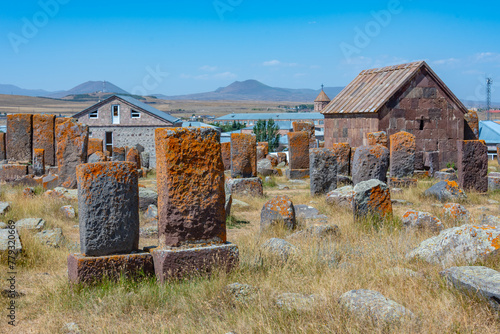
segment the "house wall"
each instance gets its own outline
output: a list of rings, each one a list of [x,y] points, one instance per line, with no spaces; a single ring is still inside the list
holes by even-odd
[[[366,141],[365,136],[366,133],[371,132],[378,131],[379,123],[378,115],[374,113],[372,114],[325,114],[325,148],[332,148],[334,143],[340,143],[347,142],[352,147],[356,147],[364,145]]]

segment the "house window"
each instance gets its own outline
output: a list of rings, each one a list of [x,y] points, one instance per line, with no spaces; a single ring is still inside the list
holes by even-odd
[[[90,112],[89,117],[91,119],[98,119],[98,110],[97,110]]]
[[[132,110],[131,113],[131,118],[140,118],[141,114],[139,111]]]

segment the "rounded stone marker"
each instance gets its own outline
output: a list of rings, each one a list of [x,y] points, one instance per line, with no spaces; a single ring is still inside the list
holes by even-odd
[[[120,253],[129,253],[138,248],[139,234],[139,217],[138,176],[135,163],[127,162],[99,162],[95,163],[82,164],[77,167],[79,216],[81,252],[87,256],[101,256]]]

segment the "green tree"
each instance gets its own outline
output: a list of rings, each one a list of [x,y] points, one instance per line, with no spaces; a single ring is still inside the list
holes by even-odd
[[[270,152],[271,151],[275,151],[279,144],[279,138],[280,138],[278,125],[271,119],[267,120],[269,121],[264,120],[260,120],[254,125],[253,132],[256,136],[257,142],[268,142]]]

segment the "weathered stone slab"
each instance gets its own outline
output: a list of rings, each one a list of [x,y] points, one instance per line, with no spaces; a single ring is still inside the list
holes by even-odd
[[[476,140],[469,140],[465,141],[457,141],[458,159],[457,170],[458,168],[458,182],[461,188],[468,190],[474,190],[480,192],[487,192],[488,188],[487,172],[488,168],[488,164],[487,147],[484,141]]]
[[[458,267],[452,267],[439,272],[443,277],[458,289],[465,294],[473,297],[478,296],[487,300],[492,306],[498,310],[500,310],[500,272],[483,266],[462,266]]]
[[[142,152],[141,155],[141,162],[143,167],[146,168],[150,168],[150,154],[147,152]]]
[[[286,173],[286,178],[290,180],[299,180],[308,178],[310,174],[310,170],[308,169],[286,169],[285,175]]]
[[[52,189],[58,186],[59,182],[59,177],[56,175],[49,175],[42,178],[42,185],[44,189]]]
[[[113,147],[112,152],[112,161],[125,161],[126,157],[126,148],[124,147]]]
[[[54,228],[56,229],[46,230],[42,231],[35,234],[35,238],[43,244],[54,248],[58,248],[62,246],[64,244],[65,240],[61,228]]]
[[[419,246],[407,254],[407,258],[419,258],[433,264],[440,264],[444,267],[450,266],[456,263],[461,262],[472,263],[485,256],[497,251],[500,247],[500,227],[485,225],[480,226],[466,225],[458,227],[450,228],[442,231],[439,235],[423,241]]]
[[[157,248],[152,251],[156,276],[159,282],[163,283],[168,280],[173,279],[178,279],[191,276],[205,276],[210,274],[217,270],[230,271],[239,264],[239,251],[236,245],[226,242],[226,243],[201,247],[185,248],[180,247],[176,248],[165,249]]]
[[[278,166],[280,163],[284,163],[286,166],[288,163],[287,158],[287,154],[283,152],[278,152],[280,153],[277,153],[278,162]]]
[[[465,124],[464,135],[464,139],[469,140],[475,140],[479,139],[479,119],[476,111],[470,111],[465,114],[464,115]]]
[[[308,133],[309,143],[309,148],[317,148],[317,144],[315,134],[315,127],[314,123],[310,122],[292,122],[293,133],[294,132],[306,132]]]
[[[276,155],[273,155],[269,154],[266,156],[266,160],[267,159],[270,161],[273,168],[276,167],[277,167],[278,163],[278,159]]]
[[[80,238],[81,252],[87,256],[102,256],[121,253],[129,253],[138,249],[139,233],[139,219],[138,176],[136,167],[133,163],[125,162],[103,162],[90,164],[81,164],[77,168]]]
[[[7,115],[7,136],[6,149],[7,159],[10,161],[16,161],[31,162],[32,154],[32,135],[33,127],[31,114],[14,114],[10,115]]]
[[[354,196],[354,214],[355,218],[368,217],[373,217],[384,218],[392,214],[392,205],[390,191],[386,184],[379,180],[373,179],[372,180],[360,182],[354,188],[355,195]],[[383,147],[380,144],[379,147]]]
[[[226,143],[221,143],[221,150],[224,167],[224,170],[230,170],[231,168],[231,142],[224,142]]]
[[[6,160],[6,135],[4,132],[0,132],[0,161]]]
[[[156,129],[155,133],[157,168],[158,192],[159,238],[160,248],[168,246],[177,246],[202,242],[209,243],[213,242],[224,244],[226,240],[225,208],[224,173],[219,136],[219,132],[211,128],[172,128]],[[232,142],[232,152],[240,152],[239,135],[237,140]],[[252,151],[255,155],[255,137],[247,139],[254,144]],[[233,169],[236,162],[233,157]]]
[[[327,194],[326,202],[331,205],[335,205],[351,209],[353,208],[354,198],[355,193],[353,186],[344,186],[333,191]]]
[[[390,187],[399,188],[417,187],[418,180],[415,178],[400,178],[390,177],[388,181],[390,181],[388,183]]]
[[[45,224],[45,221],[41,218],[25,218],[18,220],[15,224],[16,228],[19,229],[33,230],[40,231],[44,228]]]
[[[88,157],[88,163],[104,162],[108,161],[108,159],[106,155],[102,152],[98,151]]]
[[[5,164],[0,166],[1,170],[0,171],[0,181],[8,182],[12,182],[22,178],[23,177],[25,177],[28,173],[28,166],[26,165]]]
[[[387,182],[387,170],[389,166],[389,150],[385,147],[381,145],[376,145],[374,146],[362,146],[357,148],[355,154],[354,153],[352,176],[354,185],[364,181],[367,181],[373,179],[377,179],[383,182]]]
[[[54,166],[56,161],[55,160],[55,115],[48,115],[35,114],[33,117],[33,149],[44,149],[44,160],[47,165]]]
[[[94,138],[89,138],[88,140],[88,144],[87,157],[89,157],[93,154],[97,152],[103,152],[103,141],[102,139]]]
[[[335,155],[337,159],[337,174],[344,175],[350,175],[351,155],[351,148],[348,143],[333,143],[331,148]]]
[[[287,134],[289,143],[289,165],[290,169],[309,169],[309,136],[307,132],[302,131],[300,132],[291,132]]]
[[[403,224],[406,228],[411,229],[416,229],[436,231],[437,232],[443,230],[444,226],[438,218],[427,212],[424,212],[412,210],[409,210],[404,213],[402,218]]]
[[[257,145],[257,161],[258,161],[265,158],[269,153],[269,146],[268,142],[258,142]]]
[[[65,122],[56,125],[56,132],[57,148],[56,153],[58,168],[58,174],[61,186],[71,189],[75,189],[77,185],[76,172],[76,168],[78,165],[86,162],[87,154],[88,137],[89,131],[88,126],[77,123],[75,119],[70,119]]]
[[[431,177],[434,177],[434,174],[439,171],[440,167],[439,162],[439,151],[434,151],[432,152],[424,152],[423,156],[424,162],[424,167],[426,167],[429,169],[429,173]]]
[[[404,131],[401,131],[390,136],[390,173],[391,177],[399,178],[412,177],[415,169],[416,138],[414,135]]]
[[[337,187],[337,160],[332,149],[310,149],[310,190],[311,196],[325,194],[336,189]]]
[[[454,201],[461,200],[467,198],[463,190],[459,188],[457,182],[453,181],[445,180],[446,181],[441,181],[435,184],[424,192],[424,196],[429,197],[434,197],[441,201]]]
[[[265,230],[274,225],[278,224],[283,223],[285,227],[291,230],[296,228],[296,221],[295,210],[293,204],[291,200],[288,196],[282,195],[274,198],[266,202],[263,207],[261,211],[261,216],[260,227],[261,231]]]
[[[227,181],[228,188],[232,195],[239,196],[263,196],[263,187],[262,180],[257,177],[253,178],[229,179]]]
[[[256,143],[256,139],[255,135],[249,134],[243,134],[233,133],[231,136],[231,177],[236,178],[236,177],[249,178],[257,176],[257,164]]]
[[[132,279],[136,279],[154,275],[154,270],[153,259],[151,253],[134,253],[136,254],[100,256],[98,257],[86,256],[82,254],[70,254],[68,257],[68,277],[71,284],[91,284],[100,282],[104,279],[118,280],[122,276]]]
[[[43,149],[34,149],[33,156],[33,172],[35,176],[41,176],[45,174],[45,159],[44,161],[45,154],[45,150]]]
[[[367,141],[367,145],[382,145],[387,147],[388,145],[388,140],[387,133],[384,131],[381,131],[377,132],[366,133]]]
[[[153,189],[140,187],[139,190],[139,209],[143,211],[147,209],[149,205],[157,205],[158,203],[158,192]]]
[[[378,292],[370,290],[360,289],[362,290],[352,290],[345,293],[341,296],[339,301],[341,305],[351,312],[358,316],[370,318],[374,321],[391,324],[415,318],[412,312],[394,301],[387,298]]]
[[[139,153],[137,149],[135,148],[130,148],[127,153],[126,156],[126,160],[127,162],[131,162],[135,164],[137,169],[141,169],[141,158]]]
[[[489,176],[488,174],[488,190],[491,191],[499,190],[500,188],[500,177],[494,176]]]
[[[458,181],[458,178],[455,172],[447,172],[437,171],[435,172],[434,173],[434,178],[442,180],[457,181]]]

